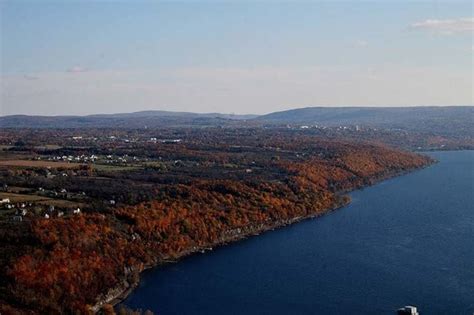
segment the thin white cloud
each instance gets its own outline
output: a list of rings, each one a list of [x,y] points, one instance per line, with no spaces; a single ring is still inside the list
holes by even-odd
[[[29,80],[37,80],[40,78],[37,76],[29,74],[25,74],[24,77],[24,79]]]
[[[363,48],[368,47],[369,44],[368,41],[359,39],[360,40],[357,40],[353,42],[353,46],[356,47]]]
[[[83,67],[79,66],[75,66],[73,67],[72,67],[68,69],[67,68],[67,72],[72,73],[76,73],[85,72],[87,69]]]
[[[429,19],[411,24],[410,27],[411,29],[420,30],[430,31],[436,33],[448,35],[455,34],[473,32],[474,30],[474,17],[465,17],[467,18],[447,19]]]

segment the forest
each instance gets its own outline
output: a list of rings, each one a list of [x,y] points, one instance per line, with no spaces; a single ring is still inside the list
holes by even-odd
[[[305,219],[321,216],[350,202],[347,192],[370,185],[387,178],[430,165],[434,161],[423,155],[392,148],[379,141],[356,139],[335,134],[329,137],[277,128],[175,128],[142,130],[136,129],[5,129],[0,138],[0,200],[0,314],[74,314],[113,313],[112,305],[128,290],[138,283],[140,272],[146,268],[175,261],[181,257]]]

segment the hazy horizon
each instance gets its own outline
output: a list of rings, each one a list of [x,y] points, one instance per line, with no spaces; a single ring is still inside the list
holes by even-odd
[[[257,3],[194,2],[190,3],[156,2],[60,2],[4,1],[0,3],[1,17],[0,115],[80,115],[122,113],[152,110],[204,113],[262,114],[303,107],[380,106],[441,106],[473,104],[473,35],[474,25],[472,3],[428,1],[417,3],[406,1],[380,1],[371,2]]]
[[[204,114],[236,115],[237,116],[261,116],[277,112],[287,111],[300,109],[311,108],[373,108],[382,109],[426,107],[426,108],[451,107],[474,107],[474,104],[468,104],[466,105],[417,105],[395,106],[379,106],[375,105],[357,106],[344,105],[328,106],[313,106],[297,107],[280,110],[258,114],[254,113],[246,113],[224,112],[217,112],[183,111],[179,111],[156,109],[149,109],[137,110],[126,112],[101,112],[78,114],[55,114],[47,115],[30,113],[32,114],[0,114],[0,117],[13,116],[19,115],[34,116],[58,117],[63,116],[83,116],[106,115],[111,115],[130,114],[144,112],[160,112],[181,113]]]

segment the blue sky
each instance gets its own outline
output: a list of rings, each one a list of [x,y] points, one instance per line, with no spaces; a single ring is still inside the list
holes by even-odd
[[[125,112],[154,109],[205,112],[263,113],[295,107],[359,105],[378,106],[435,105],[472,104],[473,72],[473,21],[472,2],[435,1],[413,2],[404,1],[298,2],[287,3],[268,1],[215,2],[69,1],[18,1],[1,1],[1,115],[21,113],[50,115]]]

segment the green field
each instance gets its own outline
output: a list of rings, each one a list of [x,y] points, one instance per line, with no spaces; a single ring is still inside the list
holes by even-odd
[[[93,167],[95,170],[100,171],[111,171],[113,172],[137,170],[143,167],[139,165],[117,165],[99,164],[94,164]]]
[[[31,194],[21,194],[6,192],[0,192],[0,199],[9,198],[11,203],[28,202],[33,202],[37,204],[46,205],[53,205],[59,207],[80,207],[85,205],[78,202],[61,199],[57,199]]]

